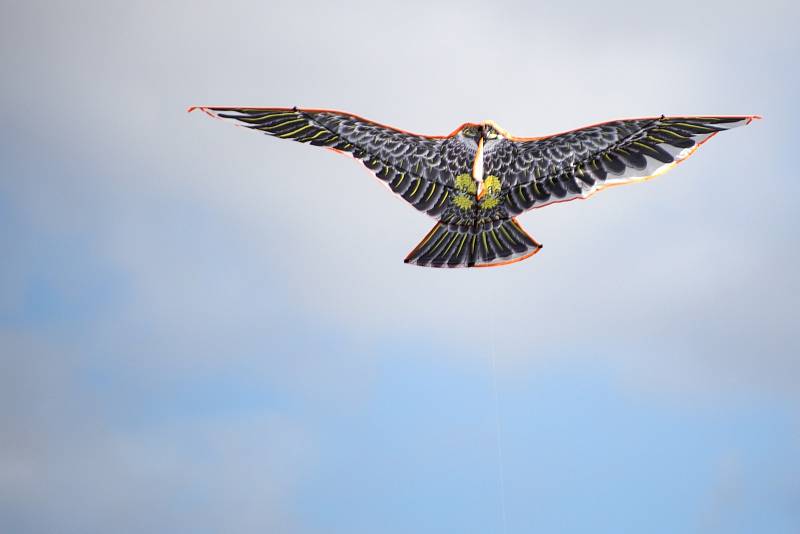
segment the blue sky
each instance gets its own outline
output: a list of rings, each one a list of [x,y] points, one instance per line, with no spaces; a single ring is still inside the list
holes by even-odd
[[[4,66],[0,193],[0,502],[0,531],[17,533],[174,532],[390,533],[495,532],[795,533],[800,527],[800,348],[796,335],[800,269],[796,163],[798,7],[778,0],[740,7],[721,2],[671,2],[670,6],[568,3],[556,7],[518,2],[281,4],[239,1],[218,6],[183,2],[86,2],[79,6],[43,2],[14,5],[0,23],[0,64]],[[412,131],[445,134],[463,122],[490,118],[517,135],[542,135],[612,118],[672,114],[763,114],[764,120],[716,137],[685,164],[656,180],[523,215],[519,220],[546,248],[533,259],[496,270],[444,271],[407,266],[401,261],[434,223],[389,194],[355,162],[326,151],[256,135],[184,110],[196,104],[301,106],[343,109]]]

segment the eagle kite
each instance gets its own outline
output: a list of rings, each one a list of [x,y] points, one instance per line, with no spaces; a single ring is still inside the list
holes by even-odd
[[[691,155],[702,144],[718,132],[750,123],[759,116],[710,116],[656,117],[610,121],[547,137],[517,138],[490,121],[463,124],[447,136],[419,135],[376,123],[352,114],[329,110],[290,108],[194,107],[216,117],[237,121],[247,127],[282,139],[290,139],[351,154],[401,198],[439,222],[405,259],[406,263],[434,267],[477,267],[498,266],[526,259],[540,250],[542,246],[524,231],[514,217],[525,211],[575,199],[586,198],[607,187],[645,180],[664,173]]]

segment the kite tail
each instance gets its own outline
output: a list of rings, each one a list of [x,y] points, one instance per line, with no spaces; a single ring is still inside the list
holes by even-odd
[[[427,235],[406,258],[405,262],[421,266],[454,268],[459,267],[477,267],[498,266],[526,259],[543,247],[526,233],[514,218],[494,221],[475,226],[437,223]]]

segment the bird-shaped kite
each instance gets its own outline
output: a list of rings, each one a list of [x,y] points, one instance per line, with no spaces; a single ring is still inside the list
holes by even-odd
[[[542,246],[523,230],[514,217],[525,211],[575,199],[586,198],[607,187],[645,180],[662,174],[691,155],[702,144],[718,132],[749,123],[758,116],[711,116],[655,117],[611,121],[547,137],[517,138],[490,121],[464,124],[447,136],[419,135],[376,123],[352,114],[330,110],[287,108],[193,107],[218,118],[235,120],[247,127],[280,138],[326,147],[358,158],[373,174],[412,206],[439,221],[405,259],[406,263],[434,267],[475,267],[498,266],[526,259],[539,251]]]

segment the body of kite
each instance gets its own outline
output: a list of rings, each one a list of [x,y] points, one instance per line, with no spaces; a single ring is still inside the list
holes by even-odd
[[[665,172],[691,155],[699,146],[718,132],[749,123],[758,116],[700,116],[644,118],[612,121],[542,138],[517,138],[510,135],[493,122],[466,123],[447,136],[427,136],[410,133],[338,111],[288,108],[193,107],[216,117],[233,120],[252,129],[280,138],[293,140],[348,153],[358,159],[394,192],[417,209],[438,220],[437,224],[406,258],[406,263],[435,267],[479,267],[503,265],[528,258],[540,250],[541,245],[525,232],[514,218],[522,212],[560,202],[588,197],[607,187],[649,179]]]

